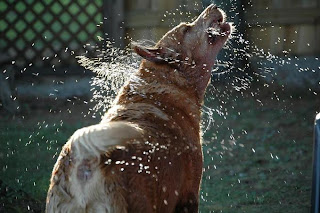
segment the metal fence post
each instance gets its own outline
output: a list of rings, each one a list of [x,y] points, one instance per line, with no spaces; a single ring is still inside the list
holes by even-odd
[[[313,172],[312,187],[311,206],[311,213],[319,213],[320,211],[320,162],[320,112],[316,117],[315,121],[314,136],[313,159]]]

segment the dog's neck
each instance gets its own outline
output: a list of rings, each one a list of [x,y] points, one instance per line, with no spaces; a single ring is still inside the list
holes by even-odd
[[[204,100],[204,97],[207,87],[210,82],[211,78],[211,71],[208,67],[201,65],[196,65],[198,66],[191,67],[187,67],[186,70],[187,70],[186,73],[188,81],[194,86],[198,99],[202,104]]]

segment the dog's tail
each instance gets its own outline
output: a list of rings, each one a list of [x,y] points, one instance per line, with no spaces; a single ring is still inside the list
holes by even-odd
[[[113,212],[115,209],[118,212],[126,212],[126,204],[121,191],[120,187],[116,187],[117,183],[113,183],[113,190],[108,190],[109,184],[99,166],[101,154],[106,153],[111,147],[125,147],[127,141],[131,139],[141,138],[142,130],[135,125],[125,122],[111,122],[107,123],[102,123],[77,130],[71,137],[63,148],[52,172],[51,182],[47,197],[46,212],[87,212],[89,208],[94,212]]]
[[[135,125],[127,122],[110,122],[108,123],[102,123],[77,130],[70,139],[68,143],[70,142],[77,153],[74,157],[78,159],[90,159],[94,157],[99,158],[101,154],[106,152],[109,148],[115,146],[120,148],[124,146],[126,141],[133,138],[140,138],[141,136],[142,130]]]

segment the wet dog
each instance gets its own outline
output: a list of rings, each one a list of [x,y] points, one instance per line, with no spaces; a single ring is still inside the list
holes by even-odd
[[[206,88],[210,80],[211,71],[214,65],[216,56],[230,35],[231,27],[225,20],[225,16],[222,10],[213,5],[209,5],[193,23],[182,23],[166,33],[154,47],[147,47],[134,42],[133,48],[136,53],[143,57],[139,70],[133,76],[121,89],[112,107],[106,114],[99,124],[83,128],[75,132],[63,148],[52,173],[51,182],[47,197],[46,212],[143,212],[198,212],[199,194],[203,162],[200,133],[200,111],[203,101]]]

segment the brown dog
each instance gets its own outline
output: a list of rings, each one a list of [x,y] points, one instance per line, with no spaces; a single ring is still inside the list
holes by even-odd
[[[222,11],[211,4],[193,23],[182,23],[167,33],[154,47],[148,48],[134,43],[133,48],[138,54],[144,58],[138,71],[123,87],[119,93],[112,107],[99,124],[81,129],[75,132],[63,148],[53,171],[47,199],[46,212],[114,212],[118,213],[131,212],[197,212],[199,200],[199,186],[201,181],[203,161],[200,134],[200,112],[206,87],[210,79],[210,75],[216,56],[228,38],[231,28],[229,24],[224,22],[225,18]]]

